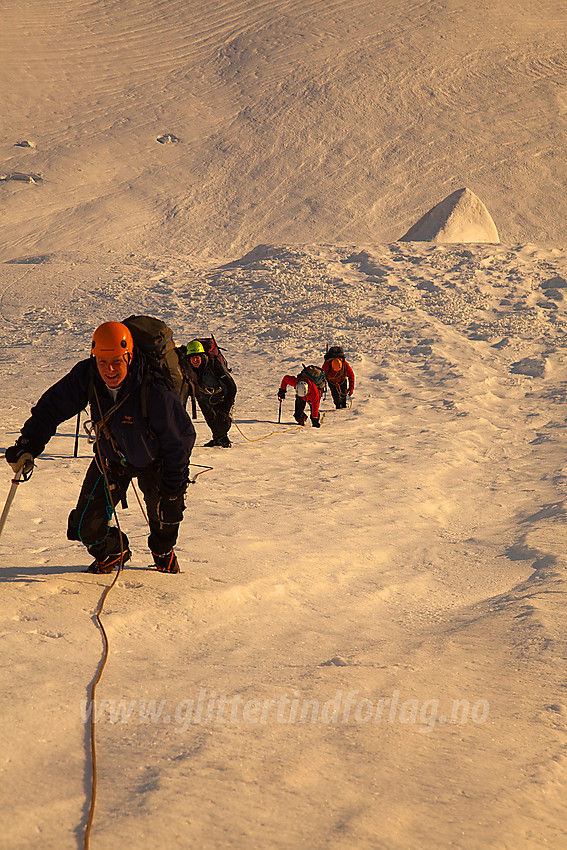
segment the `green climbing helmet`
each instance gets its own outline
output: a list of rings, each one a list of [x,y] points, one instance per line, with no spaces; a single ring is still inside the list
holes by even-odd
[[[205,350],[202,344],[199,340],[195,339],[188,343],[186,348],[188,356],[192,356],[205,355]]]

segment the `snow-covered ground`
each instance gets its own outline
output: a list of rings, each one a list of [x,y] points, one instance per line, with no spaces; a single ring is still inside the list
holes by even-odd
[[[373,2],[199,2],[191,12],[183,2],[27,2],[2,9],[10,39],[4,91],[2,206],[0,286],[1,451],[13,443],[39,394],[89,353],[92,330],[102,321],[143,313],[165,318],[180,343],[212,331],[224,349],[238,386],[231,450],[203,448],[210,433],[199,415],[187,509],[177,549],[183,573],[169,577],[149,568],[145,523],[133,492],[119,518],[135,553],[107,597],[102,616],[109,639],[109,658],[97,689],[95,736],[98,760],[92,848],[379,848],[405,850],[566,847],[565,555],[567,288],[565,169],[564,3],[447,5],[397,0],[381,12]],[[87,695],[104,653],[95,613],[111,576],[86,575],[87,552],[64,535],[92,449],[83,435],[74,459],[75,422],[64,423],[18,491],[0,542],[2,592],[0,766],[0,848],[81,848],[92,791]],[[280,377],[322,357],[332,343],[342,344],[358,379],[351,409],[336,411],[327,396],[322,429],[296,427],[291,392],[277,415]],[[463,185],[477,193],[495,219],[502,245],[395,242],[431,206]],[[0,485],[7,496],[12,475],[4,463]],[[181,141],[159,144],[156,137],[171,132]]]

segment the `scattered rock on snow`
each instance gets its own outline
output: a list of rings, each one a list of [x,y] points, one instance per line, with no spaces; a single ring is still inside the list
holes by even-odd
[[[11,264],[32,265],[41,264],[49,262],[51,258],[51,254],[46,254],[42,255],[36,255],[24,257],[20,257],[5,261],[7,264]]]
[[[162,144],[171,144],[179,142],[180,140],[178,137],[171,133],[167,133],[157,138],[157,141]]]
[[[43,178],[41,174],[35,174],[20,172],[13,172],[9,173],[4,173],[0,174],[0,181],[7,181],[12,180],[34,184],[42,182]]]
[[[348,662],[340,656],[335,656],[330,659],[322,663],[318,666],[348,666]]]

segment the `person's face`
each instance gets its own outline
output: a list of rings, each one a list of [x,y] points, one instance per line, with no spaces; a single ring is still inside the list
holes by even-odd
[[[117,388],[126,379],[128,367],[124,354],[120,356],[111,358],[96,357],[98,371],[106,385],[111,388]]]
[[[201,364],[201,356],[199,355],[193,355],[189,358],[191,363],[194,368],[199,368]]]

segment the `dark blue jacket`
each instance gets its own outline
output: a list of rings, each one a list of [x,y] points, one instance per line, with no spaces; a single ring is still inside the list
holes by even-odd
[[[126,379],[120,387],[115,402],[99,373],[94,358],[81,361],[65,376],[45,392],[31,411],[31,416],[24,425],[21,432],[23,437],[28,439],[34,456],[41,453],[62,422],[75,416],[90,403],[91,419],[95,424],[116,405],[121,405],[109,416],[107,426],[113,440],[109,440],[100,430],[99,444],[102,455],[110,462],[119,462],[124,458],[129,465],[138,469],[147,469],[150,465],[160,470],[164,491],[174,493],[180,491],[187,483],[189,475],[189,460],[196,436],[192,422],[177,393],[158,375],[153,374],[148,388],[142,389],[147,368],[144,354],[135,346],[133,360]],[[142,395],[147,391],[147,419],[142,409]]]

